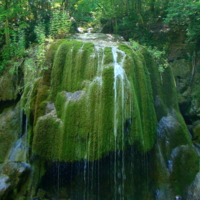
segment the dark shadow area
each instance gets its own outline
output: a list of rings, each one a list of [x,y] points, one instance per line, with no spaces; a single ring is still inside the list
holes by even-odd
[[[134,147],[130,147],[123,152],[121,151],[111,152],[110,155],[98,161],[89,162],[84,160],[83,161],[70,163],[64,162],[47,163],[47,170],[41,181],[39,188],[40,188],[46,191],[46,198],[53,197],[57,199],[62,199],[81,200],[79,199],[96,200],[100,199],[109,200],[122,200],[143,199],[145,200],[149,198],[152,199],[154,194],[153,191],[154,184],[151,175],[152,161],[153,161],[151,153],[141,155]]]
[[[14,100],[0,101],[0,115],[2,113],[4,109],[11,107],[15,107],[18,102],[20,101],[21,97],[21,96],[22,95],[18,94],[17,98]]]

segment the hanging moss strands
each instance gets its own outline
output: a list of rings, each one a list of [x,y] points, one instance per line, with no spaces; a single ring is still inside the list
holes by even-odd
[[[162,100],[164,95],[161,81],[152,82],[155,76],[159,76],[150,74],[155,72],[150,70],[151,66],[149,66],[145,59],[151,58],[145,50],[135,51],[129,46],[122,43],[118,46],[108,46],[98,45],[94,43],[77,41],[62,40],[53,45],[51,55],[53,56],[52,60],[51,81],[48,91],[50,95],[45,99],[41,99],[48,105],[53,105],[51,110],[44,115],[38,118],[36,124],[33,135],[33,152],[49,160],[57,160],[70,162],[77,161],[84,159],[91,161],[97,160],[107,155],[112,151],[123,150],[131,145],[135,145],[141,153],[145,153],[153,148],[157,132],[157,117],[154,103],[157,95],[161,99],[163,112],[169,107],[169,103]],[[156,84],[159,89],[154,89]],[[150,64],[155,65],[152,60]],[[177,107],[172,105],[175,109]]]

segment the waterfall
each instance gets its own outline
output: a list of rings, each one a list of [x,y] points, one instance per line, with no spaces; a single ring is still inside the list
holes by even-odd
[[[114,65],[114,134],[115,138],[117,138],[117,134],[118,120],[119,109],[124,110],[124,97],[125,77],[125,72],[123,68],[123,64],[125,57],[125,53],[121,51],[117,50],[116,46],[115,48],[114,46],[112,49]],[[123,56],[120,63],[119,64],[117,60],[118,58],[118,54],[119,52],[122,53]],[[122,115],[122,125],[124,120],[123,117],[123,113]],[[121,102],[119,102],[119,98],[121,97]],[[122,126],[122,135],[123,133],[123,124]],[[118,91],[118,87],[119,87],[121,91]],[[118,84],[120,85],[117,85]]]
[[[114,175],[115,195],[115,200],[117,196],[118,195],[123,196],[124,184],[124,180],[123,180],[125,175],[124,172],[124,153],[122,153],[122,160],[118,161],[117,158],[118,153],[117,149],[119,149],[118,144],[117,138],[118,126],[118,120],[121,119],[121,133],[118,133],[122,135],[121,139],[122,141],[122,147],[120,148],[123,152],[124,138],[124,126],[125,116],[124,112],[125,86],[127,80],[126,79],[125,75],[126,75],[124,70],[123,67],[125,57],[125,53],[119,50],[118,51],[116,47],[112,47],[113,61],[114,61],[113,65],[114,65],[114,112],[114,128],[115,146]],[[122,181],[122,185],[117,186],[117,178],[121,179]],[[122,162],[121,170],[117,168],[117,163]],[[118,61],[118,54],[119,52],[122,56],[121,61]],[[118,116],[121,114],[121,115],[120,119]]]
[[[151,58],[142,48],[136,52],[128,45],[102,41],[72,41],[62,41],[55,49],[51,72],[51,77],[47,85],[48,93],[46,99],[42,99],[37,108],[43,109],[45,103],[54,105],[52,110],[39,117],[33,130],[32,152],[51,163],[54,167],[56,177],[54,181],[51,175],[51,168],[47,166],[47,171],[42,178],[41,187],[45,190],[56,188],[57,196],[74,200],[113,199],[113,200],[138,199],[142,200],[159,198],[164,193],[161,187],[156,186],[165,179],[157,181],[155,176],[162,177],[162,172],[171,173],[176,165],[173,158],[173,166],[171,162],[170,153],[176,145],[169,148],[163,148],[163,143],[157,148],[156,144],[157,138],[163,136],[162,132],[163,128],[159,122],[158,135],[156,131],[158,116],[164,116],[168,110],[175,110],[177,106],[171,107],[165,99],[165,74],[163,74],[163,85],[161,82],[158,70]],[[184,126],[176,111],[173,119],[177,119],[177,125],[168,121],[170,132],[175,127]],[[167,165],[160,174],[156,171],[161,165],[158,158],[162,154],[161,163]],[[161,100],[159,105],[154,103],[157,95]],[[185,134],[184,128],[179,134]],[[184,146],[179,152],[186,150]],[[55,186],[49,183],[56,182]],[[179,191],[175,191],[178,196]],[[173,195],[169,195],[173,200]],[[166,151],[169,155],[165,156]],[[158,152],[154,153],[156,148]]]
[[[173,76],[170,67],[165,68],[161,80],[159,71],[158,60],[155,60],[145,47],[140,46],[136,48],[123,41],[119,42],[111,41],[112,35],[100,34],[100,39],[96,33],[89,39],[90,34],[75,39],[59,40],[52,44],[47,52],[46,62],[37,69],[37,64],[34,64],[34,71],[29,71],[24,61],[25,67],[19,72],[24,74],[24,85],[20,80],[20,92],[23,92],[21,100],[15,107],[14,103],[9,109],[5,100],[6,108],[1,105],[0,122],[0,143],[1,173],[2,183],[6,181],[4,174],[9,176],[9,182],[12,186],[0,198],[7,199],[56,199],[87,200],[142,200],[197,199],[199,194],[199,174],[200,158],[193,145],[198,147],[199,138],[191,138],[179,110]],[[21,167],[30,166],[25,163],[29,161],[32,168],[30,175],[21,176]],[[3,185],[0,192],[4,191]]]

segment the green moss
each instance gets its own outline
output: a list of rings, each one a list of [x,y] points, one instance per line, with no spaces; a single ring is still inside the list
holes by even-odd
[[[37,97],[37,90],[39,85],[41,81],[41,78],[37,78],[33,84],[30,83],[26,84],[22,98],[22,105],[25,112],[29,117],[30,113],[34,114],[32,113],[34,113],[36,97]]]
[[[107,65],[111,64],[113,62],[113,58],[112,51],[111,47],[105,47],[104,50],[104,64]]]
[[[83,43],[81,42],[72,42],[68,44],[70,46],[71,44],[71,47],[70,51],[66,52],[66,58],[63,72],[62,79],[62,90],[65,90],[70,92],[78,90],[80,87],[80,83],[82,79],[81,76],[83,76],[81,73],[82,68],[81,61],[82,57],[82,53],[81,49],[83,45]]]
[[[193,181],[194,180],[196,175],[199,171],[199,157],[198,155],[193,148],[189,146],[184,145],[179,147],[178,147],[174,150],[173,155],[174,156],[173,161],[173,171],[170,177],[170,180],[172,184],[173,189],[175,194],[179,194],[184,197],[185,195],[186,197],[186,192],[188,187]]]
[[[157,131],[156,114],[155,114],[153,98],[152,91],[151,82],[149,78],[148,72],[144,62],[143,58],[137,58],[139,59],[135,59],[136,63],[135,76],[136,79],[134,79],[135,83],[134,82],[136,92],[138,99],[141,117],[142,127],[143,131],[144,145],[143,147],[145,152],[149,150],[153,147]]]
[[[60,45],[60,44],[64,42],[66,40],[59,39],[61,40],[58,40],[51,45],[46,54],[45,65],[51,70],[53,62],[54,62],[54,56],[56,52],[56,51]]]
[[[133,55],[133,49],[129,46],[125,44],[120,44],[118,47],[118,49],[126,53],[126,55],[132,57]]]
[[[22,97],[22,101],[21,99],[22,103],[22,105],[24,108],[27,103],[29,99],[29,95],[28,95],[31,89],[31,85],[27,85],[24,89],[23,96]]]
[[[62,130],[63,134],[63,148],[61,152],[61,160],[68,161],[73,161],[85,158],[89,160],[97,160],[111,151],[118,149],[123,149],[127,145],[138,143],[138,148],[143,152],[147,151],[152,148],[154,142],[156,126],[155,114],[152,101],[152,95],[150,85],[150,81],[147,76],[147,72],[144,66],[143,57],[133,52],[131,48],[126,47],[126,53],[130,55],[124,62],[129,66],[124,66],[127,73],[130,72],[129,79],[125,81],[125,85],[121,85],[121,81],[117,81],[117,99],[114,101],[114,66],[106,66],[113,63],[112,49],[109,47],[104,48],[104,66],[102,73],[102,83],[98,81],[92,81],[97,73],[98,62],[94,54],[94,45],[91,43],[85,43],[83,46],[81,42],[66,42],[58,48],[58,52],[63,48],[66,49],[66,53],[65,64],[61,66],[62,70],[62,79],[60,79],[59,87],[56,87],[56,97],[55,106],[57,111],[58,117],[62,119],[64,125]],[[74,101],[67,99],[67,91],[69,95],[73,95],[73,92],[82,89],[82,84],[83,80],[87,80],[88,84],[84,86],[86,94],[81,99]],[[128,135],[128,139],[124,137],[124,125],[128,120],[132,121]],[[118,56],[118,63],[123,57],[120,53]],[[120,110],[116,113],[114,117],[114,109]],[[121,90],[125,91],[124,96],[122,96]],[[137,57],[138,61],[134,61],[133,57]],[[52,77],[57,71],[52,71]],[[57,92],[60,90],[65,90],[60,93]],[[142,97],[144,93],[148,97]],[[77,58],[72,61],[71,57]],[[54,56],[61,56],[58,53]],[[114,134],[114,126],[116,130]],[[59,59],[58,63],[62,62]],[[58,67],[57,64],[53,66]],[[64,61],[64,55],[62,55]]]
[[[55,105],[57,117],[49,115],[43,116],[46,105],[48,91],[48,87],[43,85],[42,82],[36,84],[38,88],[33,94],[34,112],[36,127],[34,133],[34,152],[48,159],[60,160],[70,162],[85,159],[93,161],[101,158],[107,155],[110,151],[123,150],[130,145],[134,145],[143,153],[152,149],[154,145],[157,133],[157,122],[162,116],[167,114],[167,109],[170,106],[178,112],[176,95],[173,84],[170,71],[167,71],[160,75],[156,64],[148,53],[144,49],[139,52],[135,51],[129,46],[123,44],[118,47],[126,55],[119,51],[117,59],[118,63],[124,62],[123,65],[125,72],[123,80],[118,77],[114,81],[114,71],[112,49],[111,47],[106,47],[95,51],[94,44],[75,41],[64,41],[55,48],[54,61],[51,75],[50,100]],[[51,150],[49,141],[53,138],[53,131],[49,130],[54,128],[54,133],[57,126],[58,134],[55,141],[52,146],[57,145],[57,149],[58,155]],[[38,138],[42,141],[38,134],[44,137],[42,130],[45,125],[50,133],[47,143],[39,142],[37,147]],[[185,125],[180,128],[181,139],[180,145],[189,142],[185,134]],[[167,100],[165,100],[169,94],[167,90],[172,84],[172,89],[169,90],[173,97]],[[176,113],[179,123],[183,122],[178,113]],[[168,77],[170,77],[169,83],[164,84]],[[62,141],[62,145],[58,145],[57,141]],[[118,86],[114,89],[114,82]],[[50,124],[54,124],[51,129]],[[44,151],[39,151],[40,147]],[[53,155],[47,155],[48,153]]]
[[[55,54],[55,57],[52,70],[51,81],[51,87],[52,87],[50,99],[55,99],[56,95],[56,93],[62,89],[62,81],[63,71],[65,63],[66,57],[66,52],[70,52],[70,48],[71,50],[73,43],[63,42],[58,48]]]
[[[3,163],[4,162],[7,155],[12,145],[12,144],[16,138],[12,133],[9,133],[5,134],[4,132],[0,132],[0,163]]]
[[[18,84],[16,80],[18,80],[19,77],[17,77],[17,78],[10,74],[9,71],[10,67],[8,65],[6,72],[2,75],[4,76],[0,76],[0,101],[15,100],[17,97],[17,93],[19,92],[16,87]]]
[[[66,41],[61,44],[58,49],[55,55],[54,63],[52,73],[52,87],[57,89],[54,92],[52,89],[52,93],[51,98],[53,98],[56,96],[56,92],[59,91],[65,90],[66,91],[73,92],[77,90],[80,90],[82,85],[82,81],[86,79],[91,80],[94,78],[96,71],[95,73],[95,68],[91,67],[94,65],[94,56],[92,56],[92,55],[94,51],[94,44],[92,43],[84,43],[77,41]]]
[[[166,147],[165,143],[167,142],[165,141],[163,141],[162,147],[162,151],[166,153],[165,154],[164,156],[167,160],[171,154],[174,148],[178,147],[176,146],[184,145],[188,144],[191,148],[192,143],[190,137],[189,133],[188,135],[188,130],[186,125],[182,116],[179,112],[174,110],[172,114],[171,112],[169,116],[168,114],[169,124],[171,120],[172,126],[167,128],[170,130],[165,130],[165,135],[168,141],[170,141],[170,142],[167,146],[167,150],[165,149]]]
[[[44,85],[39,85],[37,89],[37,93],[35,101],[34,110],[35,111],[34,114],[34,125],[39,117],[44,115],[45,113],[46,104],[46,100],[49,94],[48,90],[48,86]]]
[[[64,141],[62,153],[62,160],[69,161],[79,160],[85,158],[89,160],[96,160],[102,156],[102,152],[99,150],[103,148],[102,136],[103,132],[102,123],[102,117],[101,111],[102,113],[101,100],[102,96],[101,91],[101,87],[98,82],[93,82],[89,87],[86,92],[88,96],[84,95],[82,98],[77,101],[69,101],[65,106],[65,113],[62,117],[64,121],[64,128],[63,141]]]
[[[200,141],[200,124],[199,124],[193,128],[193,136],[195,143],[198,143],[199,145]]]
[[[30,84],[26,85],[26,87],[22,97],[22,105],[27,115],[28,116],[33,115],[35,119],[31,119],[33,122],[34,125],[39,117],[45,114],[46,101],[48,97],[49,93],[49,88],[47,85],[43,85],[43,80],[44,79],[40,78],[36,80],[33,85]]]
[[[3,113],[0,114],[0,155],[0,163],[3,163],[7,157],[14,142],[17,140],[21,130],[20,123],[20,108],[19,104],[16,106],[14,106],[7,108],[4,109]]]
[[[43,84],[46,85],[50,86],[51,82],[51,74],[54,61],[55,57],[55,55],[60,45],[64,42],[66,42],[66,40],[61,39],[59,40],[58,40],[51,45],[46,54],[45,60],[43,68],[45,68],[45,70],[43,70]]]
[[[179,137],[180,144],[187,144],[191,146],[192,144],[191,137],[188,131],[188,129],[182,115],[181,114],[179,110],[177,110],[176,113],[176,118],[179,124],[179,132],[178,130],[176,135],[177,137],[177,141],[178,139],[178,135]],[[176,140],[176,138],[173,139]]]
[[[147,66],[151,81],[153,90],[153,94],[158,121],[159,121],[162,116],[166,116],[167,114],[167,109],[172,108],[178,110],[177,92],[176,91],[174,78],[170,67],[166,68],[164,72],[160,73],[158,69],[159,66],[158,66],[153,58],[147,50],[143,49],[142,52],[144,56],[145,60]]]
[[[80,160],[86,157],[87,157],[87,151],[88,135],[90,134],[92,122],[93,122],[89,115],[91,110],[87,109],[88,105],[87,96],[84,96],[86,95],[80,93],[80,97],[78,98],[73,99],[73,95],[75,95],[75,93],[74,92],[69,100],[65,103],[64,110],[62,117],[63,123],[64,121],[63,132],[63,143],[62,156],[62,160],[67,161],[71,161]]]
[[[166,68],[163,74],[163,82],[164,84],[162,88],[163,96],[165,98],[163,98],[167,107],[170,107],[176,109],[174,110],[179,110],[178,104],[177,93],[175,86],[175,82],[174,77],[172,71],[170,67],[169,67],[167,68]]]
[[[81,63],[81,67],[80,74],[81,81],[86,80],[92,81],[93,79],[96,75],[97,67],[96,69],[96,64],[97,60],[95,58],[94,44],[92,43],[84,43],[84,45],[82,49]]]
[[[63,111],[64,106],[65,108],[65,104],[67,100],[66,92],[62,91],[62,92],[57,94],[55,103],[55,107],[57,111],[57,114],[58,118],[61,118]]]
[[[63,129],[63,139],[62,160],[67,161],[71,161],[80,160],[86,158],[89,160],[96,160],[100,158],[111,149],[114,150],[114,144],[112,141],[114,140],[113,129],[113,67],[109,67],[104,69],[103,76],[103,86],[98,82],[94,82],[90,84],[86,91],[87,96],[85,95],[80,99],[76,101],[71,100],[65,104],[64,109],[65,107],[64,113],[62,116],[64,126]],[[61,93],[58,98],[56,105],[56,108],[59,109],[60,104],[61,108],[66,100],[63,93]]]
[[[162,116],[166,116],[167,114],[167,107],[165,103],[164,101],[163,103],[164,98],[163,89],[163,82],[162,78],[163,74],[160,74],[158,70],[158,67],[155,61],[151,55],[144,49],[143,48],[143,53],[147,67],[149,72],[152,85],[154,101],[155,103],[155,107],[157,115],[158,122],[160,120]]]
[[[114,129],[113,130],[114,124],[114,116],[113,118],[114,110],[114,89],[113,91],[114,84],[113,86],[114,80],[114,68],[115,67],[111,66],[107,68],[104,68],[103,73],[103,77],[102,96],[102,127],[103,125],[102,131],[103,131],[101,151],[105,154],[110,148],[110,150],[114,150],[115,146]]]
[[[89,136],[87,144],[87,156],[88,160],[96,160],[102,157],[102,150],[101,150],[103,143],[103,133],[102,116],[103,118],[102,112],[104,112],[100,109],[102,109],[101,104],[102,106],[102,90],[101,86],[98,82],[94,82],[89,89],[89,95],[90,101],[88,105],[88,111],[89,109],[88,116],[87,127],[89,127]],[[90,125],[90,121],[93,121],[92,125],[91,123]]]
[[[131,83],[132,92],[130,92],[132,103],[133,112],[132,117],[132,125],[131,132],[129,135],[129,143],[133,143],[136,142],[138,149],[143,152],[149,151],[153,147],[156,136],[156,115],[154,107],[153,92],[152,93],[151,81],[149,77],[149,73],[145,63],[143,55],[139,52],[132,51],[132,48],[126,45],[122,44],[118,48],[126,53],[126,57],[124,63],[124,68],[129,79],[130,85]]]
[[[93,53],[94,49],[94,44],[91,42],[86,42],[85,44],[84,42],[83,51],[87,51],[85,52],[90,55]]]
[[[39,118],[37,121],[34,131],[33,143],[32,144],[33,153],[37,154],[44,158],[48,160],[52,160],[54,161],[60,159],[60,151],[62,147],[62,137],[61,133],[62,123],[59,119],[58,120],[54,114],[51,113],[49,114]]]
[[[128,56],[126,56],[124,62],[124,69],[129,80],[130,80],[136,75],[134,73],[135,69],[135,65],[133,55],[132,57]]]
[[[91,64],[90,59],[92,59],[91,55],[93,54],[94,50],[94,44],[92,43],[84,43],[82,50],[81,65],[82,65],[81,70],[81,72],[80,73],[85,75],[83,76],[84,78],[89,77],[90,79],[90,77],[87,73],[88,70],[91,70],[90,65]],[[90,69],[87,69],[88,68]]]

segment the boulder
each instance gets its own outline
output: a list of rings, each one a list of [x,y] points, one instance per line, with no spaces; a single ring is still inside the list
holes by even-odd
[[[15,196],[15,193],[19,191],[17,190],[22,187],[23,184],[25,184],[29,174],[30,174],[31,169],[30,165],[26,163],[16,162],[7,162],[3,167],[1,171],[0,178],[0,198],[5,199],[11,199],[12,195]]]
[[[188,192],[187,199],[192,200],[199,200],[200,188],[200,172],[198,173],[197,174],[193,182],[189,187]]]
[[[9,177],[7,175],[1,174],[0,177],[0,198],[6,195],[6,194],[11,187],[11,185],[9,181]]]

